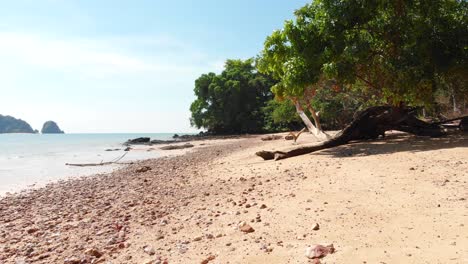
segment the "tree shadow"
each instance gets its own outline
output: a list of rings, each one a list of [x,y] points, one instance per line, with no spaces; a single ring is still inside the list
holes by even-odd
[[[459,133],[437,138],[419,137],[404,133],[395,133],[387,136],[383,139],[368,141],[351,142],[352,143],[334,148],[323,150],[319,152],[313,153],[313,155],[325,155],[340,158],[366,156],[384,154],[389,154],[399,152],[412,152],[414,153],[435,150],[448,149],[460,147],[468,147],[468,134]]]

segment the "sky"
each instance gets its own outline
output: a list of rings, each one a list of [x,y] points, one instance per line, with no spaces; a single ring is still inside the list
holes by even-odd
[[[194,98],[193,92],[194,82],[202,73],[221,72],[226,59],[246,59],[255,56],[262,48],[264,40],[273,30],[281,28],[285,20],[292,19],[294,11],[310,1],[302,0],[164,0],[76,0],[2,0],[0,11],[0,114],[13,116],[27,121],[34,128],[40,130],[44,121],[53,120],[67,133],[120,133],[197,132],[189,123],[190,112],[189,107]]]

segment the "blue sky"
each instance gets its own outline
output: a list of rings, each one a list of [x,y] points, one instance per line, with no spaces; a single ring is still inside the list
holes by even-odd
[[[196,78],[204,72],[221,72],[225,60],[229,58],[245,59],[254,56],[261,50],[264,39],[275,29],[281,28],[284,20],[293,18],[293,11],[310,1],[302,0],[238,0],[234,1],[212,0],[133,1],[101,0],[12,0],[3,2],[0,11],[0,114],[13,116],[26,120],[35,128],[40,129],[44,121],[54,120],[67,132],[79,133],[112,132],[194,132],[189,123],[189,106],[193,99],[193,85]]]

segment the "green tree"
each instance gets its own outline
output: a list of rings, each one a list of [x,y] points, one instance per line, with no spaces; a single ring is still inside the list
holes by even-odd
[[[296,11],[296,20],[285,22],[283,29],[276,31],[266,39],[264,48],[258,59],[259,71],[270,74],[280,81],[272,89],[276,96],[290,98],[296,105],[299,113],[304,104],[310,111],[316,125],[320,128],[320,123],[313,107],[313,100],[322,89],[336,88],[344,92],[349,91],[372,98],[377,98],[376,102],[390,104],[429,105],[433,104],[435,91],[449,86],[442,86],[440,80],[458,78],[466,79],[468,69],[466,61],[468,47],[467,2],[452,0],[415,0],[411,1],[397,0],[351,0],[347,1],[333,0],[317,0]],[[335,85],[328,85],[331,80]]]
[[[227,60],[224,71],[218,75],[214,73],[203,74],[195,82],[195,86],[194,91],[197,98],[192,104],[190,108],[192,114],[190,123],[198,128],[204,128],[213,133],[254,133],[263,132],[265,127],[265,115],[263,109],[273,96],[269,88],[274,84],[274,80],[266,75],[257,72],[253,64],[253,59],[247,60]]]

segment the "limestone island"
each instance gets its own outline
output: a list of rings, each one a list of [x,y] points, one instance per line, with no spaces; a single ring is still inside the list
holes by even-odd
[[[64,134],[64,130],[63,132],[56,123],[57,122],[52,121],[48,121],[46,122],[45,122],[42,128],[41,133],[44,134]]]
[[[0,134],[5,133],[34,133],[34,131],[30,125],[27,122],[20,119],[17,119],[11,116],[6,115],[6,116],[0,114]]]

